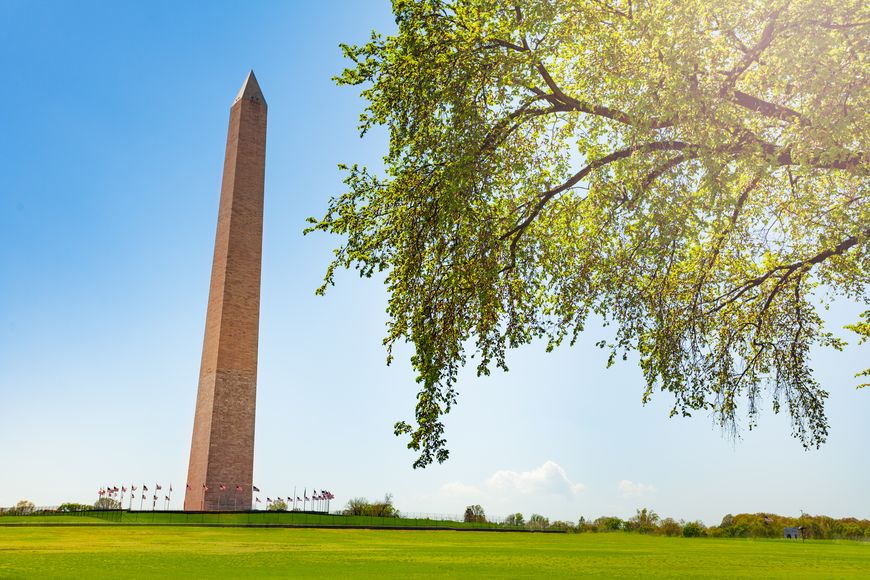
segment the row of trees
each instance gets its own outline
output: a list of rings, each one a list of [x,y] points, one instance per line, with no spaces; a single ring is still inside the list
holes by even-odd
[[[777,538],[783,537],[784,527],[801,527],[805,538],[820,539],[857,539],[870,538],[870,520],[851,518],[834,519],[828,516],[803,514],[799,517],[789,517],[765,513],[726,515],[718,526],[705,526],[703,522],[678,520],[669,517],[661,518],[654,510],[644,508],[636,510],[635,515],[627,519],[611,516],[604,516],[591,520],[581,517],[577,523],[557,520],[552,522],[542,515],[532,513],[527,522],[522,513],[510,514],[502,520],[502,525],[513,528],[522,527],[532,530],[561,530],[574,533],[625,532],[671,536],[696,537],[744,537]],[[487,522],[483,508],[477,504],[466,508],[464,521],[469,522]]]
[[[660,518],[655,511],[644,508],[637,511],[635,515],[627,520],[623,520],[617,517],[600,517],[591,522],[581,517],[576,526],[570,525],[565,529],[578,532],[610,532],[617,531],[674,536],[697,537],[757,537],[778,538],[783,536],[785,527],[802,527],[804,537],[815,539],[847,539],[870,538],[870,520],[861,520],[854,518],[845,518],[837,519],[822,515],[817,516],[803,514],[799,517],[789,517],[765,513],[726,515],[718,526],[706,526],[700,521],[677,521],[672,518]]]

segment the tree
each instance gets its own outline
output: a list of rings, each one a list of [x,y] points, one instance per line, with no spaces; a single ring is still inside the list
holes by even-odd
[[[543,530],[549,528],[549,519],[539,514],[532,514],[528,520],[527,527],[531,530]]]
[[[484,510],[480,505],[476,504],[467,507],[464,514],[464,521],[467,522],[479,523],[483,523],[487,521]]]
[[[677,536],[681,535],[682,531],[682,526],[672,518],[668,517],[661,521],[659,528],[660,532],[667,536]]]
[[[517,527],[521,527],[525,525],[525,522],[523,514],[519,512],[506,516],[504,521],[504,525],[508,526]]]
[[[686,523],[683,527],[682,534],[685,537],[700,537],[706,535],[706,530],[703,524],[698,521]]]
[[[618,531],[626,528],[626,524],[620,518],[603,516],[596,519],[594,523],[597,528],[602,531]]]
[[[366,498],[362,497],[353,498],[349,500],[344,511],[344,515],[385,517],[399,517],[399,511],[393,506],[392,494],[385,494],[383,501],[379,502],[370,502]]]
[[[600,342],[612,362],[636,351],[645,380],[644,403],[659,389],[673,395],[672,415],[710,414],[731,435],[744,415],[751,429],[766,392],[775,411],[788,410],[794,435],[808,448],[824,443],[830,426],[823,407],[827,395],[808,365],[812,346],[842,348],[843,341],[826,331],[818,307],[841,297],[870,303],[868,106],[870,102],[867,50],[869,6],[859,0],[692,0],[639,3],[628,0],[528,0],[512,5],[495,0],[398,0],[393,3],[398,33],[342,49],[352,64],[336,80],[341,85],[360,85],[367,103],[360,132],[386,125],[391,138],[383,176],[356,165],[345,167],[347,192],[332,199],[324,216],[307,228],[343,236],[319,293],[332,283],[336,268],[355,268],[365,277],[381,272],[389,289],[387,361],[396,341],[412,341],[419,388],[414,422],[398,421],[394,429],[418,455],[415,468],[448,458],[442,417],[455,405],[457,372],[471,356],[480,375],[507,366],[507,350],[542,339],[549,349],[577,339],[592,315],[614,328],[611,339]]]
[[[13,509],[13,513],[20,515],[26,515],[31,514],[35,510],[35,506],[33,502],[28,500],[21,500],[16,503]]]
[[[112,498],[106,497],[100,497],[94,504],[94,509],[103,510],[112,510],[121,509],[121,505],[120,501]]]
[[[58,506],[57,511],[60,512],[72,512],[87,511],[93,509],[93,506],[85,504],[81,504],[76,502],[67,502]]]
[[[282,499],[278,499],[269,504],[268,509],[270,511],[287,511],[287,503]]]
[[[636,510],[636,515],[629,519],[629,523],[631,529],[640,533],[650,533],[656,530],[656,528],[660,519],[656,512],[645,508]]]

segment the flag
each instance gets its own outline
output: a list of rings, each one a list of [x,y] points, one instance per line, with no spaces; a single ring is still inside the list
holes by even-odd
[[[279,498],[278,496],[277,501],[281,502],[285,501],[280,497]]]
[[[186,488],[187,490],[191,490],[192,489],[190,484],[186,484]]]
[[[142,496],[142,500],[143,500],[147,499],[145,494],[143,492]]]
[[[131,491],[134,492],[138,489],[137,488],[134,484],[132,487],[131,485]]]
[[[257,503],[261,503],[259,498],[255,498],[255,502]]]
[[[205,484],[203,484],[203,489],[205,492],[209,491],[209,487]]]
[[[236,485],[236,490],[237,492],[241,492],[243,491],[243,487],[240,485]]]
[[[162,486],[160,484],[156,484],[156,490],[162,490]]]
[[[252,487],[253,491],[258,492],[261,490],[257,487],[252,485]]]
[[[220,484],[219,486],[219,490],[221,491],[225,491],[227,490],[227,486],[223,484]]]
[[[145,485],[143,484],[142,488],[143,492],[147,492],[148,490],[147,485]]]
[[[272,499],[268,497],[267,498],[267,503],[272,503]]]
[[[158,497],[155,493],[153,496],[153,500],[156,502],[158,498]]]
[[[170,499],[168,495],[166,495],[165,498],[166,501],[170,501]]]
[[[127,489],[126,487],[122,486],[121,489],[122,493],[126,493]]]
[[[301,501],[299,502],[303,501],[302,499],[297,496],[296,501]]]
[[[169,491],[170,495],[171,494],[173,490],[172,485],[173,484],[170,484]]]

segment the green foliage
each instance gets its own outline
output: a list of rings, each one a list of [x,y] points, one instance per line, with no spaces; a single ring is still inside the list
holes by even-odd
[[[625,529],[625,523],[619,517],[611,517],[603,516],[595,519],[595,525],[599,531],[617,531]]]
[[[480,505],[475,504],[467,507],[464,514],[464,521],[468,523],[481,523],[487,521],[484,510]]]
[[[808,448],[824,443],[829,427],[823,406],[827,395],[808,365],[811,347],[841,348],[845,343],[825,330],[817,305],[842,297],[867,302],[870,285],[870,205],[867,194],[870,87],[866,54],[870,5],[860,0],[691,0],[652,3],[530,0],[512,6],[497,0],[402,0],[393,3],[399,33],[342,49],[351,66],[336,78],[338,84],[359,86],[367,105],[360,122],[361,133],[385,125],[391,135],[382,177],[359,165],[345,166],[347,188],[309,228],[342,236],[320,292],[332,283],[336,268],[356,268],[363,277],[383,273],[389,291],[388,362],[395,342],[412,341],[419,386],[414,422],[399,421],[394,428],[417,454],[415,468],[448,458],[442,417],[455,405],[457,372],[472,356],[481,375],[507,366],[507,350],[541,339],[549,349],[577,340],[591,314],[602,318],[615,330],[601,345],[614,361],[637,351],[646,383],[644,402],[658,389],[673,396],[671,415],[709,414],[730,433],[742,414],[752,429],[766,392],[775,411],[788,410],[794,435]]]
[[[287,511],[288,506],[286,501],[282,500],[276,500],[269,504],[268,509],[270,511]]]
[[[369,502],[366,498],[360,497],[350,499],[344,511],[344,515],[381,517],[396,518],[400,516],[399,511],[394,507],[391,494],[386,494],[383,500],[379,502]]]
[[[657,530],[660,519],[656,512],[645,508],[636,510],[636,515],[631,518],[630,519],[625,527],[626,531],[636,531],[640,533],[651,533]]]
[[[116,510],[121,509],[121,505],[120,501],[112,498],[106,497],[101,497],[93,505],[94,509],[103,510]]]
[[[59,505],[57,509],[58,512],[74,512],[87,511],[93,509],[93,506],[89,505],[72,502],[68,502]]]
[[[524,517],[522,513],[516,512],[518,513],[508,515],[504,521],[504,525],[508,526],[517,527],[521,527],[525,525]]]
[[[858,323],[851,325],[847,325],[846,328],[855,332],[860,335],[859,344],[866,342],[870,336],[870,310],[863,312],[860,316],[860,320]],[[856,377],[870,377],[870,367],[856,374]],[[870,383],[864,383],[857,386],[860,388],[870,386]]]
[[[682,531],[682,535],[685,537],[700,537],[706,535],[706,531],[703,523],[695,521],[697,522],[689,522],[684,525]]]
[[[660,524],[657,531],[662,534],[670,537],[677,536],[681,535],[683,530],[682,526],[677,522],[671,518],[665,518]]]

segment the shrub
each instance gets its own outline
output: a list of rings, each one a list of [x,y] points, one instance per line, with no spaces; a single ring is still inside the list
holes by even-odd
[[[704,527],[702,523],[695,521],[697,522],[690,522],[686,523],[683,527],[682,534],[685,537],[700,537],[706,535]]]
[[[678,536],[682,534],[682,526],[677,522],[671,518],[665,518],[661,523],[659,527],[659,532],[667,536]]]
[[[344,511],[344,515],[366,516],[379,517],[399,517],[399,513],[393,505],[391,494],[386,494],[382,502],[369,502],[366,498],[360,497],[350,499]]]
[[[287,511],[287,505],[286,501],[282,500],[274,500],[268,507],[268,511]]]
[[[72,502],[68,502],[60,505],[57,509],[58,512],[72,512],[87,511],[93,509],[93,506],[89,505]]]

